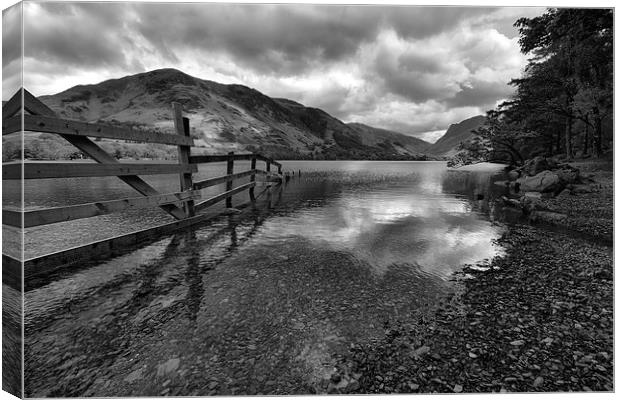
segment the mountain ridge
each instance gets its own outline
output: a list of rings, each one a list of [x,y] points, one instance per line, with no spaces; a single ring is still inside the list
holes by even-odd
[[[437,156],[450,157],[457,153],[459,144],[470,139],[473,135],[472,131],[478,128],[485,125],[486,117],[483,115],[473,116],[460,122],[450,125],[445,134],[434,143],[427,148],[426,151],[431,154]]]
[[[183,105],[185,115],[190,119],[191,134],[200,153],[221,153],[230,151],[241,152],[245,151],[260,152],[272,157],[282,159],[383,159],[388,160],[409,159],[428,159],[424,151],[432,144],[400,133],[356,123],[347,124],[320,109],[306,106],[293,100],[269,97],[255,89],[240,84],[223,84],[194,77],[176,69],[165,68],[86,85],[78,85],[56,94],[38,97],[61,117],[92,122],[101,122],[157,129],[166,132],[173,132],[170,104],[175,101]]]

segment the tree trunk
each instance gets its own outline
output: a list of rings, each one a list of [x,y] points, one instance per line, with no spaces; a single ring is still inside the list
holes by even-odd
[[[589,155],[589,135],[590,137],[589,130],[589,126],[587,122],[585,125],[585,133],[583,145],[583,156],[586,156],[588,153]]]
[[[600,115],[598,107],[594,107],[592,110],[593,123],[594,131],[592,135],[592,150],[594,155],[598,158],[600,158],[602,154],[602,119]]]
[[[547,157],[549,157],[553,156],[553,138],[551,138],[547,143]]]
[[[572,116],[571,118],[570,116],[566,118],[565,133],[565,143],[566,157],[569,159],[573,158],[572,139]]]
[[[599,115],[596,115],[595,118],[595,143],[596,147],[595,148],[596,156],[600,158],[602,155],[602,121]]]

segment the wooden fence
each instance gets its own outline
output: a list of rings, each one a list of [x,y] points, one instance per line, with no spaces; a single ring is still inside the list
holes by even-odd
[[[2,209],[3,224],[20,228],[25,228],[96,216],[131,209],[150,207],[159,207],[182,223],[170,224],[181,228],[203,220],[197,212],[225,200],[227,207],[232,207],[232,196],[248,189],[251,201],[255,200],[256,175],[261,176],[268,182],[280,183],[282,179],[282,165],[267,157],[257,154],[191,155],[191,147],[194,143],[190,135],[189,119],[182,116],[182,104],[171,103],[175,134],[144,131],[102,124],[96,124],[59,118],[53,111],[25,89],[21,89],[2,107],[3,135],[27,131],[58,134],[86,155],[96,163],[74,162],[15,162],[3,163],[2,174],[3,180],[116,176],[137,191],[142,196],[60,207],[23,211]],[[121,163],[95,143],[90,137],[127,140],[138,142],[157,143],[178,147],[178,164],[132,163]],[[172,193],[160,193],[145,181],[139,175],[179,174],[180,191]],[[227,174],[194,182],[193,174],[197,172],[199,163],[227,162]],[[201,189],[216,185],[226,182],[226,190],[217,196],[201,200]],[[250,170],[234,172],[235,160],[251,160]],[[233,188],[234,180],[250,177],[250,182]],[[265,163],[265,170],[255,168],[258,160]],[[3,269],[6,262],[11,263],[11,257],[3,255]],[[94,247],[105,248],[102,242],[96,242]],[[277,174],[271,172],[271,165],[277,167]],[[59,262],[63,259],[57,255],[51,258]],[[107,239],[126,242],[125,238]],[[30,260],[34,265],[41,260]],[[166,228],[158,232],[167,232]]]

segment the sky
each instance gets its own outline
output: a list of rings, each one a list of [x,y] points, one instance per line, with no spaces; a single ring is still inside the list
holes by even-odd
[[[89,84],[160,68],[175,68],[199,78],[225,83],[238,83],[254,88],[272,97],[288,98],[308,106],[320,108],[345,122],[358,122],[411,135],[433,142],[453,123],[484,113],[511,95],[510,79],[519,77],[528,59],[519,51],[517,30],[512,25],[520,17],[534,17],[545,12],[542,8],[525,8],[305,5],[165,3],[31,3],[24,3],[24,87],[37,96],[57,93],[78,84]],[[8,10],[3,13],[3,101],[13,93],[21,66],[19,40],[19,13]]]

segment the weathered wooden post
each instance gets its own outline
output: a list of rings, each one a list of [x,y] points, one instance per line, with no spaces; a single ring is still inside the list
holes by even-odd
[[[229,152],[228,154],[229,156],[227,160],[227,172],[228,178],[226,182],[226,190],[227,192],[231,190],[232,190],[232,186],[233,182],[231,177],[229,177],[233,174],[234,164],[234,152]],[[226,207],[228,208],[232,208],[232,197],[227,197],[226,200]]]
[[[190,137],[189,119],[182,116],[182,104],[175,102],[172,103],[175,130],[178,135],[186,136]],[[189,165],[189,159],[191,150],[190,146],[178,145],[178,158],[179,164]],[[180,189],[182,192],[192,190],[193,183],[192,182],[192,173],[180,173]],[[193,199],[185,202],[183,207],[185,212],[186,217],[194,216],[195,212]]]
[[[256,200],[255,199],[254,186],[250,187],[249,192],[250,199],[252,202]],[[251,167],[250,169],[254,171],[256,168],[256,155],[253,155],[251,159]],[[256,178],[256,174],[254,172],[250,177],[250,182],[255,182]]]

